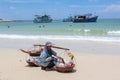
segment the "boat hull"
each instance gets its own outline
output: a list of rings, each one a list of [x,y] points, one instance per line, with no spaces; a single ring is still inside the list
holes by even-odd
[[[93,17],[85,19],[74,19],[73,21],[74,23],[85,22],[96,22],[98,17],[99,16],[94,16],[96,17]]]
[[[34,23],[48,23],[52,22],[52,20],[33,20]]]

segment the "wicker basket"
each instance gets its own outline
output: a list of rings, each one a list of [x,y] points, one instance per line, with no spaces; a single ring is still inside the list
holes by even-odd
[[[36,65],[36,64],[32,62],[26,61],[30,67],[31,66],[38,67],[38,65]]]
[[[74,65],[70,67],[62,67],[56,66],[56,70],[60,72],[72,72],[74,67]]]

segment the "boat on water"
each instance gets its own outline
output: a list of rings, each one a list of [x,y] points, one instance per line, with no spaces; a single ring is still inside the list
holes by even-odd
[[[47,23],[52,22],[52,18],[48,15],[44,14],[46,15],[41,16],[39,15],[35,15],[35,17],[33,21],[35,23]]]
[[[74,24],[75,23],[84,22],[96,22],[98,17],[99,16],[95,16],[94,14],[94,16],[91,14],[86,14],[84,15],[75,15],[73,19]]]

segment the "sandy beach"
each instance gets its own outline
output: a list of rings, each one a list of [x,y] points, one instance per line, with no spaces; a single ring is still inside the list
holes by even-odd
[[[0,71],[0,80],[39,80],[37,79],[44,80],[120,80],[120,49],[120,43],[110,42],[103,42],[87,41],[83,41],[77,40],[79,41],[69,40],[28,40],[18,40],[8,39],[10,40],[4,39],[0,39],[0,64],[1,62]],[[55,71],[44,71],[39,67],[31,67],[27,66],[26,60],[29,56],[20,51],[19,49],[30,49],[30,46],[31,48],[33,44],[39,44],[39,43],[43,44],[47,41],[50,41],[54,43],[58,46],[69,48],[72,53],[74,53],[76,64],[74,72],[68,73],[62,73]]]

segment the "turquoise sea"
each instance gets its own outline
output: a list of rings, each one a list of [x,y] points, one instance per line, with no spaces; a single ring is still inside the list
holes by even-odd
[[[83,40],[100,41],[107,41],[120,42],[120,19],[100,19],[96,22],[90,23],[76,23],[68,22],[54,21],[51,23],[34,23],[31,21],[27,22],[4,22],[0,23],[0,38],[11,39],[42,39],[40,38],[47,39],[56,39],[79,40]]]

